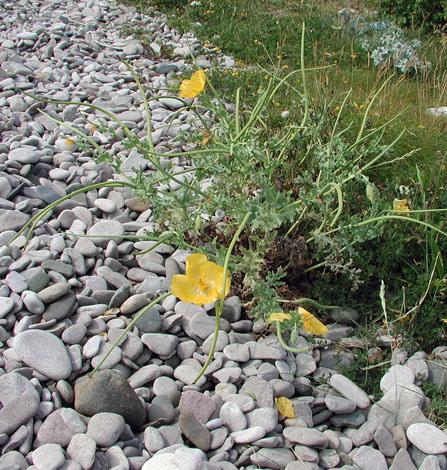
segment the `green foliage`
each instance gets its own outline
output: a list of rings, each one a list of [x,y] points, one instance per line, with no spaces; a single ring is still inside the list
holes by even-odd
[[[394,16],[399,23],[405,26],[423,26],[428,29],[444,28],[447,20],[447,0],[382,0],[381,5],[383,9]]]
[[[425,395],[430,399],[429,410],[428,418],[432,421],[438,426],[442,429],[447,429],[447,395],[446,388],[430,382],[428,381],[422,381],[422,389]]]

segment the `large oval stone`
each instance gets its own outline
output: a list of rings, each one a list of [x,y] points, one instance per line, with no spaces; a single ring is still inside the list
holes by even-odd
[[[56,380],[64,379],[68,378],[72,371],[72,366],[71,361],[64,344],[58,337],[53,334],[46,331],[34,329],[25,331],[18,334],[14,339],[13,348],[17,353],[21,361],[47,377]]]
[[[107,412],[120,414],[130,426],[135,429],[142,425],[146,417],[146,413],[144,407],[136,394],[125,378],[117,371],[110,369],[107,369],[96,372],[92,377],[86,376],[79,379],[75,385],[75,409],[80,413],[87,416],[92,416],[101,412]]]

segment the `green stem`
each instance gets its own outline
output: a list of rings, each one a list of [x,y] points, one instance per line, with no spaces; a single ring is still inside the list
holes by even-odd
[[[300,126],[300,127],[304,127],[308,117],[309,109],[309,100],[307,86],[305,70],[304,65],[304,54],[305,32],[305,24],[303,21],[302,28],[301,43],[300,56],[302,76],[303,87],[304,103],[305,106],[304,113]]]
[[[331,230],[322,234],[325,236],[336,232],[342,229],[350,227],[357,227],[380,221],[398,220],[415,223],[431,229],[437,232],[446,237],[447,237],[447,233],[432,225],[422,221],[409,217],[402,216],[396,215],[385,215],[366,220],[355,224],[350,224],[340,227]],[[314,237],[311,237],[305,241],[308,243],[314,241]]]
[[[337,306],[331,306],[319,304],[319,303],[312,299],[306,298],[298,298],[300,299],[289,300],[281,299],[280,301],[283,303],[305,304],[310,304],[316,308],[329,310],[332,309],[337,309],[341,307]]]
[[[95,189],[99,189],[105,187],[120,187],[127,186],[135,190],[136,188],[132,183],[111,181],[112,182],[106,182],[94,184],[75,191],[65,196],[50,204],[45,208],[40,211],[28,221],[10,241],[8,244],[8,246],[16,239],[29,227],[30,227],[29,233],[27,234],[26,241],[24,248],[25,248],[34,229],[41,219],[55,207],[66,200],[70,199],[72,197],[87,191]]]
[[[216,319],[215,324],[214,336],[210,351],[206,360],[200,372],[193,382],[194,384],[201,378],[211,361],[216,347],[220,325],[220,318],[222,311],[225,297],[227,272],[230,258],[233,249],[251,214],[252,213],[247,212],[244,217],[238,229],[234,235],[227,250],[223,268],[223,275],[221,293],[222,291],[221,298],[216,304],[215,315]]]
[[[152,307],[170,295],[171,295],[171,292],[167,292],[154,300],[145,307],[141,309],[131,322],[127,326],[116,340],[112,345],[110,349],[95,368],[88,375],[90,378],[96,372],[108,357],[116,346],[118,345],[121,340],[134,325],[143,314]]]
[[[279,321],[275,321],[277,334],[277,337],[280,344],[283,348],[284,349],[293,353],[300,353],[304,352],[309,351],[313,348],[310,347],[306,348],[295,348],[288,346],[285,342],[282,337],[281,328],[281,324]]]

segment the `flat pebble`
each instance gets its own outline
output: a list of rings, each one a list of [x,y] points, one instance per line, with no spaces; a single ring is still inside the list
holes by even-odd
[[[407,436],[410,442],[421,451],[427,454],[442,454],[447,452],[447,435],[435,426],[427,423],[416,423],[409,426],[407,430]]]
[[[37,470],[55,470],[59,468],[65,461],[65,457],[63,449],[60,445],[56,444],[47,443],[34,450],[32,454],[32,461]]]
[[[26,364],[32,367],[45,376],[55,380],[65,379],[71,374],[72,368],[70,359],[63,343],[58,337],[48,332],[40,330],[29,330],[18,334],[14,339],[14,348],[20,359]]]
[[[117,441],[124,428],[125,423],[124,418],[120,415],[115,413],[101,412],[92,416],[88,424],[86,435],[93,439],[98,446],[111,446]]]

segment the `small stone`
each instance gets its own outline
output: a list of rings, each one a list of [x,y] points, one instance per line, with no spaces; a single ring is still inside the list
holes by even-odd
[[[20,453],[14,450],[12,450],[5,454],[0,457],[0,469],[5,469],[26,470],[29,465],[24,456]]]
[[[163,437],[157,429],[149,426],[145,428],[144,433],[144,443],[146,450],[153,454],[153,453],[157,452],[167,446]]]
[[[0,401],[3,406],[0,410],[0,434],[11,434],[22,425],[35,415],[39,407],[39,395],[34,387],[28,379],[21,375],[16,373],[10,373],[0,376]]]
[[[80,415],[74,410],[70,408],[59,408],[50,414],[41,425],[37,434],[37,438],[40,443],[56,443],[66,448],[74,434],[85,432],[86,426]]]
[[[256,402],[259,407],[273,407],[273,389],[271,385],[266,381],[257,377],[253,376],[249,377],[241,388],[240,393],[243,394],[254,395]]]
[[[325,403],[328,409],[333,412],[337,414],[344,414],[353,412],[357,406],[354,402],[345,398],[334,395],[335,394],[328,393],[325,398]]]
[[[441,468],[438,460],[435,456],[429,455],[423,461],[419,468],[419,470],[441,470]],[[1,458],[0,461],[1,463]]]
[[[148,416],[150,422],[162,422],[166,424],[170,424],[174,421],[175,413],[174,406],[167,396],[157,396],[153,398],[150,406]]]
[[[146,417],[146,412],[137,395],[124,377],[119,372],[107,369],[108,370],[98,371],[91,377],[86,376],[78,380],[75,385],[75,408],[78,412],[87,416],[92,416],[100,412],[106,412],[117,413],[123,416],[127,423],[134,428],[138,428],[144,421]]]
[[[251,427],[260,425],[264,428],[267,434],[273,431],[276,427],[278,423],[278,412],[275,408],[265,407],[260,408],[256,408],[246,414],[247,422],[248,426]]]
[[[65,459],[64,452],[62,448],[59,444],[54,444],[48,443],[42,445],[32,452],[32,461],[37,470],[56,470],[64,463]]]
[[[385,457],[393,457],[397,452],[397,448],[393,440],[393,437],[389,431],[385,427],[381,425],[377,429],[374,434],[374,439],[377,444],[379,449]]]
[[[176,352],[176,347],[179,341],[178,336],[166,334],[156,333],[146,333],[141,336],[142,342],[153,352],[158,355],[165,356],[171,355]]]
[[[319,465],[325,469],[330,469],[334,468],[339,464],[340,460],[340,458],[335,449],[324,449],[319,452]]]
[[[44,288],[37,293],[41,301],[47,304],[51,303],[62,297],[72,290],[70,284],[63,282],[59,282],[48,287]]]
[[[254,426],[243,430],[234,432],[230,434],[230,435],[236,444],[249,444],[264,437],[266,433],[264,428],[261,426]]]
[[[161,316],[159,312],[156,307],[151,307],[135,322],[135,326],[143,333],[155,333],[159,332],[162,324],[162,320]],[[139,294],[138,296],[142,295],[147,298],[144,294]],[[137,297],[136,295],[132,297]],[[146,302],[147,305],[147,299]]]
[[[123,225],[119,222],[112,220],[99,220],[87,231],[87,235],[96,236],[91,238],[91,241],[96,245],[105,248],[110,240],[110,236],[120,236],[124,234],[124,229]]]
[[[181,413],[179,417],[179,422],[180,428],[185,437],[190,440],[193,445],[206,452],[210,447],[211,438],[210,436],[210,432],[205,425],[201,423],[195,418],[193,414],[187,414]]]
[[[179,404],[179,411],[186,415],[193,414],[196,419],[201,423],[205,424],[213,414],[216,409],[216,403],[208,396],[196,391],[183,391]]]
[[[415,379],[415,375],[412,369],[406,366],[401,365],[397,364],[397,365],[392,366],[382,378],[380,382],[380,387],[382,391],[386,392],[393,386],[397,384],[404,386],[407,384],[414,384]]]
[[[390,466],[390,470],[417,470],[417,469],[412,460],[407,450],[405,449],[400,449],[395,456],[392,465]]]
[[[352,451],[349,455],[351,456],[353,463],[357,464],[361,469],[370,470],[387,470],[388,468],[385,458],[380,451],[367,446],[362,446]]]
[[[247,421],[245,415],[237,404],[232,402],[228,402],[223,404],[221,408],[219,413],[219,417],[223,420],[223,424],[228,428],[230,432],[239,431],[245,429],[247,425]]]
[[[284,437],[290,441],[290,442],[308,446],[320,446],[325,447],[328,443],[328,437],[324,434],[316,429],[312,429],[301,427],[286,427],[283,431]]]
[[[22,292],[21,298],[26,308],[30,313],[37,314],[42,314],[45,310],[45,305],[39,297],[34,291],[26,290]]]
[[[71,459],[81,465],[82,469],[90,469],[93,465],[95,458],[96,447],[96,443],[94,439],[85,434],[75,434],[71,439],[66,451],[66,457]]]
[[[124,419],[120,414],[105,412],[101,412],[92,416],[88,424],[86,435],[92,438],[98,446],[111,446],[117,441],[123,430],[125,423]]]
[[[425,423],[416,423],[409,426],[406,432],[408,440],[421,451],[427,454],[442,454],[447,452],[447,436],[440,429],[433,425]]]
[[[39,156],[37,152],[33,148],[29,147],[19,147],[9,152],[8,157],[9,160],[18,162],[24,164],[36,164],[39,160]]]
[[[340,374],[335,374],[330,377],[329,384],[345,397],[355,403],[359,408],[363,409],[369,407],[370,401],[368,395],[355,384],[350,380]]]
[[[18,231],[29,221],[30,217],[29,215],[18,210],[8,210],[0,209],[0,227],[6,227],[12,231]]]
[[[259,468],[266,468],[270,469],[281,470],[285,468],[289,463],[296,460],[294,453],[290,450],[286,448],[261,448],[250,456],[250,459],[253,465],[255,465]]]

